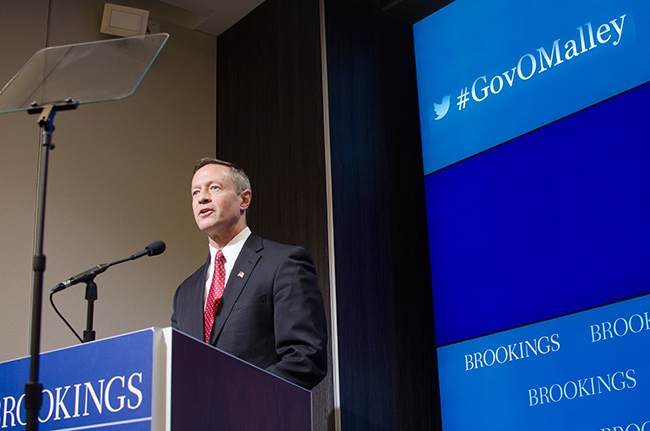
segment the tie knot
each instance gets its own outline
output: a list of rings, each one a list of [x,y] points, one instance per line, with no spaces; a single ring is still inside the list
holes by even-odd
[[[224,264],[226,261],[225,257],[222,251],[223,250],[218,250],[215,257],[215,263],[217,263]]]

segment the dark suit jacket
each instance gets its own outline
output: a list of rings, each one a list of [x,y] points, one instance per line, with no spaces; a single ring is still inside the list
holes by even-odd
[[[244,245],[230,275],[222,298],[218,307],[210,340],[211,345],[308,389],[312,388],[325,377],[327,366],[326,352],[327,329],[322,297],[318,287],[314,265],[310,255],[302,248],[265,240],[252,233]],[[203,315],[204,293],[209,256],[208,261],[178,287],[173,303],[172,327],[200,340],[204,339],[204,320]]]

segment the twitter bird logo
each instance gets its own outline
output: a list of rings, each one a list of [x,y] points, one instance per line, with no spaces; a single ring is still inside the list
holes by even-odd
[[[437,116],[434,120],[439,120],[443,118],[447,113],[450,105],[450,95],[445,95],[447,96],[444,96],[441,103],[440,104],[434,103],[434,109]]]

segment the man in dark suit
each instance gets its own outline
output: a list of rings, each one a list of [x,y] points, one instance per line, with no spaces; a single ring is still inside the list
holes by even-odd
[[[208,237],[210,252],[207,261],[178,287],[173,300],[172,326],[189,335],[308,389],[312,388],[325,377],[327,365],[326,355],[327,331],[322,296],[318,288],[314,264],[307,251],[299,247],[281,244],[263,239],[251,232],[246,223],[246,212],[252,198],[250,182],[243,170],[233,164],[215,159],[205,158],[196,163],[192,180],[192,208],[197,225]]]

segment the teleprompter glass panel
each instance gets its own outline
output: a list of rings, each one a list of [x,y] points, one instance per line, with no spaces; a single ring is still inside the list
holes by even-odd
[[[9,82],[0,93],[0,113],[23,111],[38,106],[63,103],[67,100],[73,100],[81,104],[122,99],[132,95],[169,37],[166,33],[156,34],[45,48],[37,52]]]

